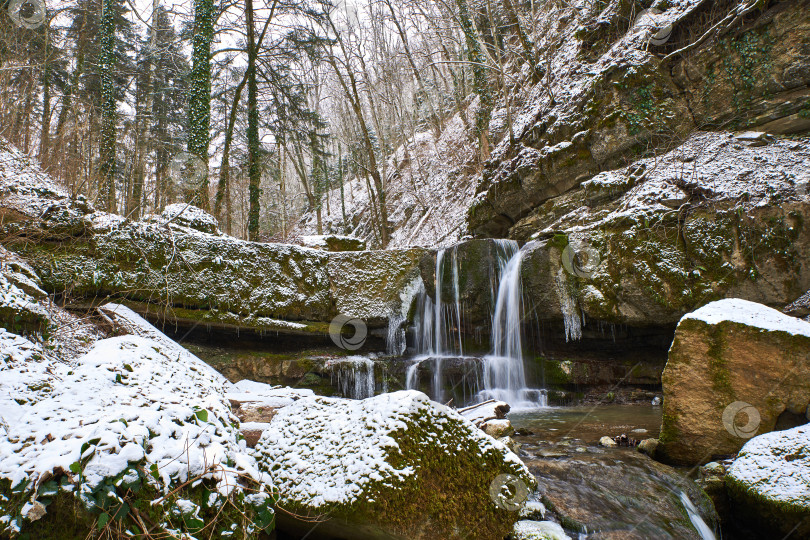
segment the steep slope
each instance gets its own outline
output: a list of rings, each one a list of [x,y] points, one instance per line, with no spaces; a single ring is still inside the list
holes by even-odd
[[[449,245],[466,236],[526,238],[526,223],[518,223],[553,199],[577,187],[602,172],[623,168],[640,159],[671,152],[697,131],[757,129],[773,134],[801,134],[810,130],[810,1],[792,0],[778,2],[681,0],[662,2],[615,0],[608,2],[546,2],[539,10],[533,31],[542,79],[532,82],[530,65],[510,60],[504,69],[515,80],[512,137],[507,136],[504,100],[497,105],[490,128],[495,147],[488,163],[477,165],[474,143],[458,116],[451,119],[438,142],[425,132],[412,138],[389,159],[387,185],[392,233],[391,247]],[[357,179],[345,185],[345,220],[339,189],[331,191],[323,225],[328,232],[350,232],[374,242],[373,209],[369,204],[365,182]],[[298,228],[300,235],[315,232],[315,216],[307,213]],[[473,119],[477,102],[473,99],[465,115]]]

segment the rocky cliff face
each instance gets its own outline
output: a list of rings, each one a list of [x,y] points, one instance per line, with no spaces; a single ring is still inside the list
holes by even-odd
[[[518,137],[514,145],[505,140],[492,155],[477,190],[477,198],[469,214],[469,226],[474,233],[501,237],[511,233],[518,222],[550,200],[603,172],[631,162],[646,154],[677,146],[693,131],[711,129],[758,129],[779,134],[799,133],[810,129],[807,105],[810,74],[810,6],[806,1],[756,2],[685,0],[655,3],[659,15],[641,14],[639,2],[594,3],[592,8],[572,8],[545,37],[552,57],[549,81],[534,87],[516,127]]]

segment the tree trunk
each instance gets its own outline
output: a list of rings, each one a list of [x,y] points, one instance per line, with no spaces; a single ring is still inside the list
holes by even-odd
[[[199,158],[202,164],[201,178],[191,178],[190,175],[196,171],[196,167],[187,167],[188,176],[185,196],[188,201],[196,204],[206,211],[210,208],[208,189],[208,153],[210,138],[211,63],[211,45],[213,38],[214,0],[195,0],[195,12],[193,42],[193,64],[189,79],[189,110],[188,127],[189,135],[187,148],[189,153]]]
[[[247,69],[248,79],[248,125],[247,130],[248,148],[249,200],[248,223],[248,238],[253,241],[258,241],[259,237],[260,202],[260,187],[261,173],[259,161],[260,146],[259,133],[259,115],[257,99],[258,93],[256,74],[256,65],[257,55],[255,35],[253,0],[245,0],[245,5],[248,43],[248,65]]]
[[[116,164],[116,133],[117,111],[114,78],[115,56],[115,16],[113,0],[103,0],[100,33],[101,50],[100,59],[102,77],[101,97],[102,115],[101,137],[99,149],[100,157],[99,206],[101,210],[115,212],[116,203],[115,190]]]

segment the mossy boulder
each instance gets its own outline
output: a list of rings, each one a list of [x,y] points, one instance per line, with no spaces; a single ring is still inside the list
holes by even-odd
[[[755,437],[745,444],[726,475],[726,484],[732,503],[734,519],[766,535],[778,530],[782,536],[801,538],[810,536],[810,427],[806,425],[787,430],[769,433]]]
[[[17,218],[0,222],[0,232],[7,238],[6,247],[22,256],[39,277],[44,291],[92,301],[109,297],[119,298],[141,313],[186,323],[297,334],[329,333],[329,322],[339,313],[364,320],[368,326],[383,326],[391,314],[407,311],[418,276],[418,261],[425,250],[413,249],[335,253],[286,244],[247,242],[220,233],[215,218],[190,204],[170,204],[159,216],[149,215],[135,222],[118,215],[95,211],[85,200],[69,198],[38,165],[14,149],[0,148],[0,194],[4,195],[5,213],[12,212]]]
[[[425,395],[415,391],[403,391],[358,401],[319,397],[303,399],[278,411],[257,445],[259,461],[281,494],[278,504],[279,528],[295,534],[307,533],[314,525],[303,516],[324,516],[317,526],[319,535],[361,539],[395,538],[401,539],[504,538],[519,518],[517,510],[536,483],[518,457],[449,408],[429,401]]]
[[[300,237],[300,243],[306,247],[334,252],[353,251],[363,251],[367,248],[366,243],[363,239],[350,236],[336,235],[307,235]]]
[[[773,431],[782,418],[794,415],[803,418],[810,403],[810,323],[790,317],[768,307],[739,299],[728,299],[711,303],[683,318],[678,325],[663,375],[663,420],[657,456],[667,461],[682,464],[706,463],[716,457],[736,453],[751,436]]]
[[[402,313],[406,316],[419,282],[419,262],[426,250],[419,248],[363,251],[349,251],[329,254],[326,260],[326,269],[329,279],[329,290],[337,311],[346,315],[363,319],[369,325],[382,326],[393,313]]]
[[[209,234],[220,234],[218,221],[214,216],[195,206],[184,203],[177,203],[166,206],[159,216],[154,218],[155,222],[166,224],[173,224]],[[148,216],[146,220],[151,219]]]

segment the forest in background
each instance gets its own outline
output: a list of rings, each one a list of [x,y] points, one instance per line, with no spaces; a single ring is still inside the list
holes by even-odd
[[[75,0],[57,3],[40,0],[5,0],[0,20],[0,136],[32,156],[75,195],[84,195],[100,208],[136,219],[176,202],[188,202],[213,213],[227,233],[254,240],[287,240],[304,211],[320,214],[321,206],[338,202],[322,195],[356,177],[365,181],[378,246],[386,246],[391,232],[386,187],[399,168],[395,150],[424,131],[436,141],[450,118],[459,115],[468,138],[478,146],[477,163],[485,162],[493,143],[489,128],[494,104],[505,102],[511,127],[510,102],[524,81],[543,82],[550,54],[541,54],[530,37],[540,10],[533,2],[446,0],[360,0],[355,2],[272,0]]]

